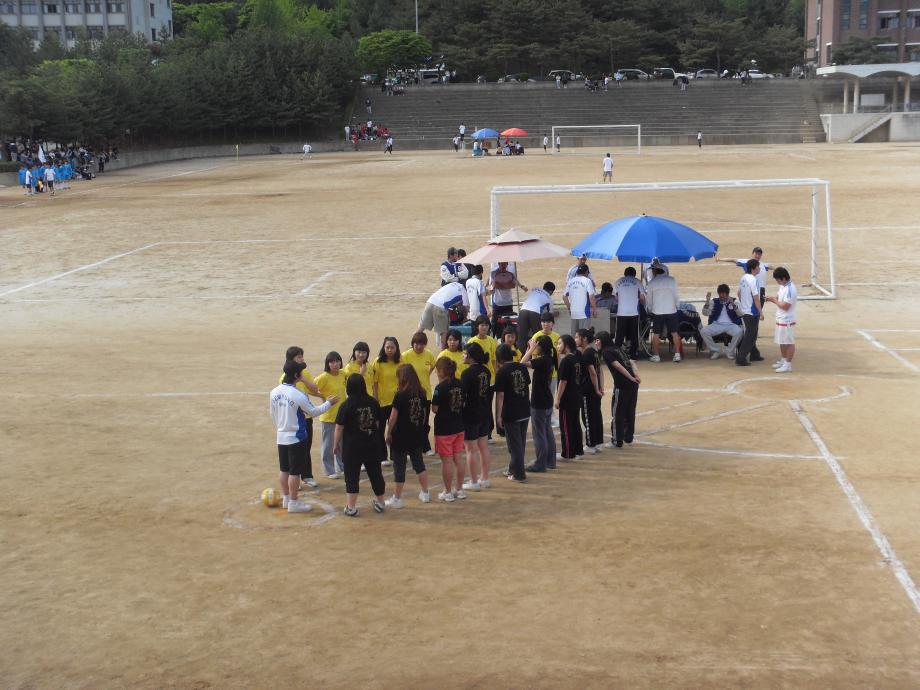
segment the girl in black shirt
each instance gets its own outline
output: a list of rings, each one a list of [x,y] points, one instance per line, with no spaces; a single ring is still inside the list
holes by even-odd
[[[406,475],[407,457],[411,462],[412,466],[417,475],[421,489],[418,499],[423,503],[430,503],[430,498],[426,466],[422,458],[424,442],[427,437],[427,422],[428,418],[427,397],[414,368],[411,364],[401,364],[397,369],[397,390],[392,403],[390,415],[388,419],[385,438],[393,460],[395,489],[393,496],[386,501],[387,507],[402,508],[403,504],[401,497]]]
[[[442,478],[445,490],[438,494],[439,500],[446,502],[467,498],[462,486],[466,471],[465,456],[461,453],[464,449],[464,434],[465,426],[463,418],[464,400],[462,385],[456,377],[456,363],[448,357],[439,357],[435,366],[439,381],[433,392],[432,399],[432,408],[434,415],[435,448],[442,460]],[[454,485],[454,475],[456,475],[456,485]]]
[[[613,378],[614,388],[611,404],[611,442],[608,447],[622,447],[624,443],[632,443],[634,435],[637,398],[641,379],[634,363],[630,360],[627,350],[615,347],[609,332],[603,331],[596,334],[595,347],[600,349],[601,357],[606,364]]]
[[[603,377],[597,352],[592,346],[595,338],[593,329],[579,329],[575,336],[575,341],[581,356],[583,368],[582,397],[582,405],[581,416],[585,431],[585,452],[593,454],[598,453],[604,441],[604,432],[601,405],[603,394]]]
[[[552,377],[557,368],[557,354],[550,337],[545,335],[540,335],[529,343],[528,348],[521,360],[522,364],[532,369],[531,406],[532,434],[536,457],[534,463],[525,468],[529,472],[544,472],[549,469],[555,469],[557,448],[551,420],[553,407],[553,396],[551,386]]]
[[[356,505],[362,464],[365,468],[375,497],[372,506],[375,511],[382,513],[385,508],[384,498],[385,482],[382,475],[379,436],[380,407],[377,401],[368,394],[364,377],[360,374],[351,374],[346,381],[347,399],[341,404],[337,413],[334,441],[334,450],[342,456],[346,484],[347,504],[344,511],[347,516],[358,516]]]
[[[560,337],[559,342],[561,359],[558,372],[558,383],[555,407],[559,410],[561,454],[562,459],[571,460],[584,455],[580,415],[582,404],[582,389],[583,371],[581,359],[572,335],[567,334]]]
[[[469,366],[460,377],[465,399],[464,415],[465,429],[464,441],[470,477],[462,486],[463,489],[477,491],[484,486],[490,486],[489,473],[490,458],[487,440],[491,422],[491,412],[489,403],[491,375],[485,365],[489,357],[478,343],[468,343],[465,347],[465,361]]]

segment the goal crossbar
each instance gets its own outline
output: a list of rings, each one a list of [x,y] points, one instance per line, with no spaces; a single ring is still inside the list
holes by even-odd
[[[800,296],[799,299],[833,299],[837,297],[832,233],[830,187],[829,181],[816,178],[792,179],[679,181],[640,183],[594,184],[576,185],[501,186],[491,188],[490,230],[492,239],[500,235],[500,197],[507,196],[542,194],[576,194],[714,189],[743,189],[801,187],[811,188],[811,239],[810,284],[820,291],[822,295]],[[818,283],[818,229],[819,207],[823,195],[828,259],[828,286]]]
[[[612,125],[608,124],[606,125],[568,125],[552,126],[551,133],[553,146],[552,153],[556,154],[555,144],[557,133],[562,134],[561,130],[599,130],[636,130],[636,146],[635,155],[641,155],[641,142],[642,138],[641,131],[641,124],[628,124]],[[587,133],[583,136],[591,136],[591,134]]]

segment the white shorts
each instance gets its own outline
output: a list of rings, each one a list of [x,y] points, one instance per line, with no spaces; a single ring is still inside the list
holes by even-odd
[[[774,339],[775,343],[781,345],[795,345],[795,323],[789,324],[782,324],[776,323]]]

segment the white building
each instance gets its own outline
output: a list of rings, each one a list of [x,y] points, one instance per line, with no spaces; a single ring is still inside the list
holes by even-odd
[[[56,34],[62,45],[72,48],[82,28],[90,39],[99,39],[113,31],[124,31],[143,35],[149,41],[157,41],[172,35],[172,0],[0,0],[0,21],[14,27],[24,27],[30,32],[34,42],[38,44],[51,34]]]

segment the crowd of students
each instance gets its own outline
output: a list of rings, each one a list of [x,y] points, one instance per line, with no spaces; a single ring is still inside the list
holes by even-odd
[[[574,336],[555,333],[553,313],[547,312],[541,316],[541,330],[519,348],[516,328],[508,327],[498,339],[492,336],[490,319],[482,314],[474,322],[475,332],[464,345],[459,330],[448,330],[445,348],[435,356],[423,331],[412,334],[411,348],[401,351],[397,338],[387,335],[374,359],[366,342],[356,342],[346,363],[337,351],[326,354],[323,372],[314,378],[305,366],[302,347],[288,348],[279,385],[270,392],[269,412],[276,426],[283,508],[292,513],[308,512],[312,506],[298,499],[299,490],[316,487],[311,456],[314,417],[320,419],[322,465],[328,479],[344,478],[346,497],[345,515],[356,516],[361,470],[365,470],[373,495],[371,506],[377,512],[402,508],[407,469],[410,464],[419,484],[418,500],[432,502],[425,456],[440,455],[442,488],[437,497],[440,502],[453,503],[492,486],[490,445],[493,433],[504,436],[510,460],[502,475],[512,482],[526,482],[528,472],[542,473],[556,470],[559,463],[600,452],[601,446],[620,447],[633,441],[636,400],[641,378],[628,353],[615,346],[611,334],[581,328]],[[605,444],[601,405],[608,373],[612,379],[611,440]],[[393,491],[388,499],[382,466],[393,464]],[[526,461],[527,431],[531,427],[535,457],[529,465]],[[559,427],[560,441],[558,449],[553,426]],[[324,400],[319,406],[310,401],[309,395]],[[434,447],[428,434],[433,430]]]

